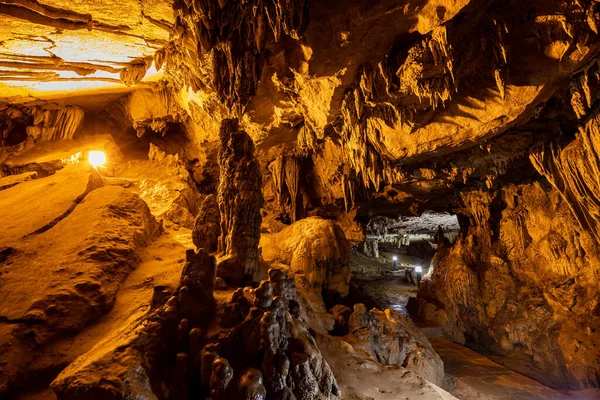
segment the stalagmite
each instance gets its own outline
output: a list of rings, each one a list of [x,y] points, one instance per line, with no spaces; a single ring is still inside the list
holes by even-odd
[[[262,179],[259,166],[254,154],[254,144],[246,132],[240,130],[237,119],[229,119],[222,122],[220,133],[221,147],[219,151],[220,180],[217,199],[221,216],[221,235],[219,239],[219,251],[223,253],[225,258],[219,261],[219,276],[240,284],[244,279],[257,281],[260,276],[258,253],[258,244],[260,236],[260,227],[262,219],[260,210],[263,205],[262,188]]]
[[[192,234],[192,239],[194,244],[198,249],[203,248],[208,252],[216,252],[218,249],[218,240],[221,232],[220,229],[220,214],[216,196],[212,194],[204,199],[194,223]]]

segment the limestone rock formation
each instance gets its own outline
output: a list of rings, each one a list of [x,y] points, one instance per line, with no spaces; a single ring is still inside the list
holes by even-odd
[[[296,275],[305,275],[311,286],[327,295],[342,297],[348,296],[350,272],[348,265],[350,254],[349,244],[341,228],[333,221],[315,217],[311,217],[299,221],[274,235],[261,235],[261,245],[263,258],[270,262],[277,262],[289,265]]]
[[[189,229],[194,228],[194,216],[198,211],[200,204],[200,195],[197,189],[189,183],[193,181],[184,163],[177,154],[168,154],[150,142],[148,156],[150,163],[160,167],[160,175],[153,171],[152,175],[141,174],[139,185],[140,189],[140,196],[153,207],[152,211],[159,218]]]
[[[358,353],[363,355],[368,359],[388,365],[398,365],[415,372],[420,376],[437,385],[441,385],[444,375],[443,362],[431,346],[429,342],[422,332],[416,328],[410,319],[396,311],[389,309],[383,311],[375,309],[368,311],[363,304],[355,304],[353,313],[349,317],[347,322],[350,335],[343,338],[352,344]]]
[[[600,372],[593,361],[599,357],[600,346],[594,333],[599,329],[596,283],[583,277],[597,274],[598,258],[598,244],[593,238],[595,230],[579,230],[576,216],[562,196],[546,183],[507,186],[496,192],[476,192],[465,194],[465,214],[469,216],[470,224],[468,233],[451,248],[444,248],[436,254],[432,263],[434,270],[431,280],[421,283],[418,307],[423,316],[442,325],[450,337],[459,342],[485,347],[495,354],[503,356],[504,363],[552,386],[578,389],[595,387]],[[527,370],[523,370],[523,360],[527,360]]]
[[[25,384],[22,380],[28,376],[60,367],[63,361],[60,354],[45,355],[43,351],[67,335],[72,335],[80,331],[111,308],[120,285],[140,261],[141,250],[158,234],[159,226],[146,205],[139,197],[119,187],[105,187],[93,190],[85,196],[85,200],[50,229],[31,235],[13,244],[16,250],[9,255],[0,278],[2,289],[0,296],[0,307],[3,323],[0,344],[5,362],[0,365],[0,394]],[[36,287],[36,297],[30,297],[31,287]],[[41,261],[37,255],[44,250],[45,257]],[[65,237],[64,232],[70,232],[69,237]],[[46,279],[38,280],[42,274]]]
[[[218,241],[220,234],[220,214],[216,196],[211,194],[203,200],[195,220],[192,232],[192,238],[194,245],[198,248],[203,248],[210,253],[218,251]]]
[[[190,250],[187,254],[187,262],[183,269],[179,286],[175,292],[176,296],[162,295],[157,298],[149,312],[100,342],[91,350],[77,359],[56,378],[51,386],[59,399],[115,398],[138,397],[153,399],[159,398],[153,390],[151,378],[155,376],[165,355],[173,348],[172,339],[189,341],[193,348],[199,350],[199,343],[203,337],[202,332],[197,328],[190,330],[190,325],[202,323],[215,311],[215,307],[211,283],[214,283],[215,271],[215,259],[202,250],[195,252]],[[178,353],[175,368],[175,379],[179,385],[174,392],[181,394],[186,390],[187,382],[188,366],[193,360],[188,360],[187,353]]]
[[[437,251],[414,304],[421,316],[442,326],[447,337],[497,358],[517,371],[562,389],[599,389],[600,305],[598,281],[600,260],[600,5],[597,0],[441,0],[373,1],[243,0],[124,0],[117,2],[74,0],[0,0],[0,300],[0,352],[9,360],[0,366],[0,395],[63,366],[45,346],[58,337],[76,333],[110,309],[120,284],[139,262],[139,253],[163,226],[181,247],[194,245],[178,288],[157,284],[154,308],[142,322],[140,340],[133,326],[105,355],[100,345],[54,383],[60,396],[141,396],[165,398],[330,398],[340,389],[309,328],[329,347],[350,357],[335,362],[337,371],[357,367],[341,378],[354,397],[388,396],[374,390],[372,370],[400,388],[403,374],[411,395],[421,390],[444,399],[446,395],[406,368],[373,362],[407,363],[434,382],[441,382],[439,361],[409,323],[395,313],[358,309],[349,317],[347,307],[357,304],[349,270],[350,243],[377,256],[376,239],[419,229],[412,218],[456,214],[455,245],[439,233],[429,249]],[[89,171],[86,156],[98,134],[112,134],[123,158],[107,150],[110,168]],[[357,344],[326,343],[330,331],[356,338]],[[98,383],[112,362],[118,371],[105,387]],[[144,390],[114,389],[130,377]],[[183,253],[168,264],[184,264]],[[163,255],[153,254],[149,262],[161,262]],[[368,383],[356,391],[350,381]]]
[[[261,216],[260,211],[263,204],[261,175],[259,165],[254,153],[254,143],[247,133],[240,130],[237,119],[224,120],[221,129],[221,148],[219,153],[220,179],[217,199],[221,216],[221,235],[219,239],[219,250],[225,257],[218,262],[224,267],[219,267],[219,276],[236,283],[242,283],[245,279],[256,280],[260,277],[258,246],[260,235]]]
[[[229,294],[227,301],[219,303],[218,326],[210,326],[210,318],[196,319],[193,314],[198,308],[211,307],[211,299],[190,290],[184,299],[197,302],[196,307],[186,307],[181,295],[184,285],[179,287],[179,297],[173,297],[165,304],[163,312],[171,316],[169,320],[162,319],[162,354],[151,365],[151,369],[161,373],[153,383],[163,382],[162,386],[169,388],[166,397],[208,396],[217,399],[239,398],[244,399],[283,398],[318,398],[331,399],[340,394],[336,381],[327,363],[323,358],[312,335],[308,331],[301,320],[298,307],[298,300],[293,279],[286,279],[286,270],[270,269],[269,279],[261,282],[258,288],[237,289]],[[197,270],[209,274],[215,259],[201,250],[189,259],[182,276],[182,283],[190,284],[193,280],[192,266],[198,264]],[[187,359],[185,369],[177,369],[178,359]],[[169,346],[165,339],[178,337],[176,346]],[[176,366],[172,372],[164,368],[164,363]],[[202,285],[203,290],[210,291],[209,287]]]
[[[334,221],[322,219],[317,217],[311,217],[298,221],[276,234],[262,234],[261,239],[262,255],[266,262],[288,265],[293,272],[300,295],[301,302],[309,318],[311,327],[317,331],[326,332],[334,329],[334,319],[327,311],[325,301],[335,304],[349,294],[350,271],[349,266],[350,248],[342,230]]]
[[[330,365],[337,379],[345,398],[372,398],[384,400],[392,400],[397,399],[399,394],[408,398],[447,399],[456,399],[451,394],[413,372],[398,365],[385,365],[373,360],[364,358],[358,354],[352,344],[336,337],[321,335],[317,335],[317,344]]]

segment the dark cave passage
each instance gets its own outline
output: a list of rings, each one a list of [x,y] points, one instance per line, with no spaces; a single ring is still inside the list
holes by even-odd
[[[354,282],[362,293],[379,309],[393,309],[411,319],[415,325],[427,338],[444,363],[445,375],[444,387],[460,399],[482,398],[499,399],[510,398],[571,399],[563,390],[554,390],[535,381],[504,365],[503,358],[495,355],[473,341],[459,345],[445,338],[444,328],[438,321],[425,319],[419,309],[417,299],[421,277],[428,286],[436,263],[432,261],[437,251],[443,252],[452,247],[461,233],[457,216],[444,213],[426,212],[416,217],[376,218],[369,221],[365,243],[353,247],[350,263]]]

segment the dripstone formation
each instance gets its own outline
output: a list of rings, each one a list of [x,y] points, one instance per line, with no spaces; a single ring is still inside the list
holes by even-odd
[[[219,239],[219,251],[224,254],[224,258],[220,260],[219,276],[238,284],[248,280],[256,280],[260,277],[258,250],[258,245],[260,238],[260,227],[262,219],[260,211],[263,204],[262,189],[262,179],[259,164],[254,154],[254,143],[247,133],[239,129],[238,121],[233,119],[223,121],[220,132],[221,148],[219,152],[220,180],[217,199],[221,216],[221,235]]]
[[[270,269],[268,280],[262,280],[256,290],[250,287],[239,288],[226,296],[221,302],[216,320],[209,317],[215,310],[213,292],[215,273],[215,259],[201,250],[189,252],[178,293],[167,301],[163,311],[165,327],[162,343],[175,343],[164,351],[159,358],[170,366],[166,369],[158,363],[153,368],[163,376],[154,382],[164,381],[160,385],[163,396],[173,399],[201,398],[222,399],[302,399],[329,398],[340,393],[335,378],[317,346],[315,340],[305,327],[300,312],[293,274],[287,269]]]
[[[220,214],[216,196],[212,194],[206,197],[202,202],[194,223],[194,227],[192,231],[192,238],[194,245],[198,248],[202,248],[211,253],[218,251],[218,242],[221,231],[220,224]]]

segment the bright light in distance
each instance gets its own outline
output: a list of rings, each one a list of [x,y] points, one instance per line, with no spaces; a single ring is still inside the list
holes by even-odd
[[[415,272],[417,273],[421,273],[422,271],[422,267],[420,266],[416,266],[415,268]]]
[[[397,256],[393,256],[392,258],[395,262],[397,260]]]
[[[94,168],[103,167],[106,162],[106,156],[104,152],[102,151],[90,151],[88,155],[88,160],[89,162]]]

